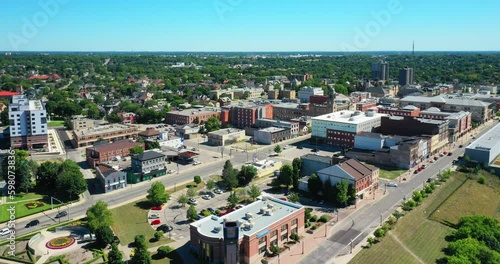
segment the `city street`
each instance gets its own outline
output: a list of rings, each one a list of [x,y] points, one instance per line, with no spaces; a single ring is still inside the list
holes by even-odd
[[[428,178],[436,176],[441,171],[451,167],[452,161],[464,153],[465,148],[458,148],[452,151],[452,156],[444,156],[433,163],[429,163],[427,168],[412,176],[404,182],[398,183],[399,187],[395,188],[387,188],[388,194],[378,201],[372,204],[363,207],[353,213],[346,218],[342,216],[344,210],[340,210],[340,219],[345,219],[338,224],[334,226],[330,237],[312,252],[302,259],[300,263],[334,263],[337,256],[349,254],[350,244],[357,245],[362,242],[379,226],[381,222],[391,215],[394,210],[399,207],[403,199],[411,197],[412,193],[415,189],[421,189]],[[480,132],[476,135],[476,139],[498,123],[495,121],[484,124],[487,126]]]

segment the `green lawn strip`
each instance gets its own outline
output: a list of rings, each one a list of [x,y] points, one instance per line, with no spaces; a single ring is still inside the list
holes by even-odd
[[[112,209],[111,210],[113,216],[114,222],[112,226],[114,232],[120,239],[120,243],[123,245],[127,245],[133,242],[135,236],[140,234],[144,235],[149,244],[149,247],[153,247],[173,242],[166,237],[157,242],[149,240],[154,237],[155,230],[150,225],[147,218],[147,213],[151,207],[145,198],[138,201],[131,203]]]
[[[53,120],[55,121],[50,121],[49,120],[48,125],[49,129],[51,127],[60,127],[64,126],[64,120]]]
[[[402,174],[406,172],[406,170],[396,169],[397,168],[392,169],[388,168],[383,168],[385,169],[380,168],[379,177],[381,178],[388,179],[392,180],[397,178],[398,177]]]
[[[348,264],[370,264],[374,263],[395,264],[399,264],[403,263],[408,264],[420,264],[411,254],[406,251],[396,242],[394,238],[389,236],[384,238],[382,242],[375,244],[369,249],[364,249],[359,252]]]
[[[34,193],[20,193],[15,195],[13,200],[11,201],[13,202],[17,202],[29,200],[35,200],[42,199],[45,195]],[[9,201],[10,203],[10,200]]]
[[[177,185],[174,187],[167,189],[166,188],[166,192],[170,195],[171,195],[175,192],[180,191],[187,188],[192,187],[197,191],[198,191],[204,188],[205,187],[205,183],[203,182],[197,185],[193,182],[189,182],[179,185]]]
[[[31,209],[29,209],[24,205],[30,201],[25,201],[27,202],[21,202],[14,205],[16,209],[15,211],[16,219],[18,219],[44,211],[52,209],[50,204],[44,204],[43,206]],[[0,205],[0,223],[3,223],[9,221],[10,216],[9,211],[6,211],[14,204],[2,204],[4,205]],[[54,209],[62,205],[60,204],[54,204]]]

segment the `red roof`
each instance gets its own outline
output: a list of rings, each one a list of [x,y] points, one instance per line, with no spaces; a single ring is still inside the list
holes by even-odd
[[[55,79],[60,79],[61,77],[57,74],[51,74],[53,75],[48,76],[50,75],[45,75],[31,76],[30,75],[29,80],[39,79],[40,80],[46,80],[50,78]]]
[[[0,91],[0,97],[4,97],[18,95],[21,93],[9,91]]]

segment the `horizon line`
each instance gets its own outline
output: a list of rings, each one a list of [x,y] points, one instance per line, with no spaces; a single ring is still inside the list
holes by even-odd
[[[279,51],[265,50],[261,51],[257,50],[249,51],[232,51],[216,50],[212,51],[208,50],[177,50],[179,51],[173,50],[170,51],[166,50],[149,51],[143,50],[134,51],[136,50],[97,50],[94,51],[90,50],[30,50],[20,51],[4,50],[0,50],[0,52],[7,53],[16,53],[39,52],[85,52],[89,53],[96,52],[101,53],[112,52],[135,53],[201,53],[205,52],[216,53],[316,53],[355,53],[378,52],[401,52],[412,53],[412,50],[383,50],[351,51],[347,51],[321,50],[317,51],[309,50],[292,50],[288,51],[286,50]],[[487,52],[500,52],[500,50],[421,50],[419,51],[415,51],[415,53],[424,52]]]

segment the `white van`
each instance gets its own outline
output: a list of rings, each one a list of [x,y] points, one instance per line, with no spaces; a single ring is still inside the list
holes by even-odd
[[[4,228],[0,230],[0,236],[5,236],[9,234],[10,234],[10,229],[8,228]]]

